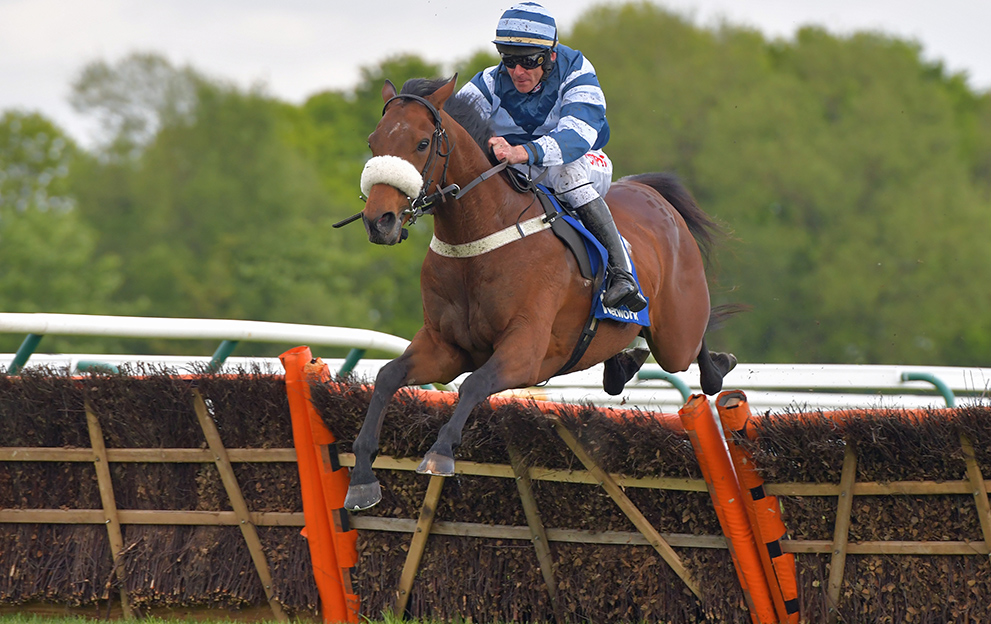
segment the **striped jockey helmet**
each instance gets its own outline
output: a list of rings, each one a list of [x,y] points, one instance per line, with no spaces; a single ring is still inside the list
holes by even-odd
[[[557,43],[557,29],[555,20],[543,6],[534,2],[522,2],[512,6],[504,12],[499,21],[496,32],[496,37],[493,41],[501,51],[504,47],[521,48],[534,48],[548,50],[553,50]]]

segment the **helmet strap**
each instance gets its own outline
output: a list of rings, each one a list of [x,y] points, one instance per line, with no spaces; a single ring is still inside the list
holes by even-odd
[[[557,60],[553,60],[556,55],[556,38],[554,47],[550,48],[543,65],[542,64],[543,73],[540,81],[542,82],[546,81],[553,70]]]

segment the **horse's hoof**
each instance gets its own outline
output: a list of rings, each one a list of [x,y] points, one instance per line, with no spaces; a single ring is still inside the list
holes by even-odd
[[[633,348],[621,352],[604,362],[603,387],[606,393],[612,396],[620,395],[625,388],[625,384],[631,380],[640,369],[650,354],[649,350],[645,349]]]
[[[455,462],[453,458],[445,456],[435,452],[428,452],[416,470],[417,473],[449,477],[454,475]]]
[[[380,484],[377,480],[373,482],[365,484],[353,484],[349,486],[344,504],[345,509],[352,511],[359,511],[368,509],[380,502],[382,497]]]
[[[737,364],[737,358],[732,353],[716,352],[712,352],[711,356],[713,363],[722,376],[724,376],[734,369]]]

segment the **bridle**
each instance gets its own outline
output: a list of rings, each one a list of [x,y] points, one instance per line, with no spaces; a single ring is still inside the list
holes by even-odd
[[[420,216],[432,213],[435,205],[439,202],[443,202],[447,197],[456,198],[462,197],[478,184],[506,168],[508,163],[503,161],[481,174],[463,188],[456,184],[446,185],[446,178],[454,145],[443,126],[441,114],[431,102],[421,96],[410,94],[397,94],[385,102],[382,111],[383,116],[391,103],[396,100],[405,100],[418,102],[427,108],[433,118],[435,127],[430,140],[430,154],[420,174],[425,181],[417,197],[408,199],[409,207],[403,211],[400,216],[408,217],[407,225],[413,225]],[[434,184],[433,179],[428,179],[426,174],[433,169],[436,158],[444,158],[440,181],[433,193],[427,193]],[[332,226],[338,228],[348,224],[360,218],[360,212]]]
[[[434,131],[431,137],[430,154],[421,172],[421,176],[425,181],[417,198],[409,200],[409,208],[403,211],[402,216],[409,216],[408,225],[414,224],[417,218],[432,211],[433,206],[439,201],[443,201],[446,196],[457,197],[460,187],[456,184],[446,186],[446,177],[450,161],[449,157],[454,149],[449,136],[443,127],[442,118],[438,110],[433,104],[423,97],[411,94],[398,94],[387,100],[382,109],[383,116],[391,103],[396,100],[406,100],[418,102],[427,108],[433,118],[435,126]],[[429,189],[434,185],[433,179],[427,178],[428,172],[432,170],[437,157],[444,158],[444,163],[439,184],[435,185],[437,189],[434,193],[428,194]]]

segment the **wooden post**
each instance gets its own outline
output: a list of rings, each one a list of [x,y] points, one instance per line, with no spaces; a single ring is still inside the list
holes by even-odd
[[[427,490],[402,572],[397,590],[395,606],[395,613],[397,617],[402,618],[408,602],[410,593],[426,544],[432,526],[445,478],[441,476],[431,476],[429,481]]]
[[[828,617],[830,622],[838,622],[839,614],[839,601],[843,579],[848,542],[848,536],[851,519],[853,496],[853,488],[855,483],[857,458],[855,449],[853,444],[848,442],[845,451],[842,470],[835,525],[827,593],[829,613]]]
[[[556,622],[563,624],[564,620],[563,613],[560,609],[554,572],[554,563],[544,525],[543,525],[532,489],[532,483],[527,469],[524,465],[518,451],[509,445],[507,449],[512,467],[516,476],[515,480],[520,494],[523,508],[531,534],[541,572],[548,590],[549,597]]]
[[[692,578],[675,551],[653,527],[610,475],[600,468],[597,464],[560,420],[555,418],[554,423],[559,435],[585,466],[588,471],[593,474],[602,486],[647,540],[696,596],[701,598],[701,590]]]
[[[115,500],[112,481],[102,429],[88,399],[84,403],[90,440],[94,455],[94,463],[108,535],[115,574],[120,584],[120,597],[123,614],[125,618],[129,619],[134,617],[129,601],[125,586],[125,575],[121,558],[123,547],[122,531]]]
[[[288,621],[288,618],[274,594],[270,569],[255,526],[251,521],[249,511],[233,470],[226,449],[223,445],[219,432],[198,389],[194,387],[193,391],[195,411],[211,451],[233,509],[239,521],[239,525],[262,584],[272,612],[278,621]]]
[[[976,460],[973,444],[966,435],[961,434],[960,438],[969,481],[971,484],[985,543],[991,553],[991,505],[989,501],[984,479]]]

